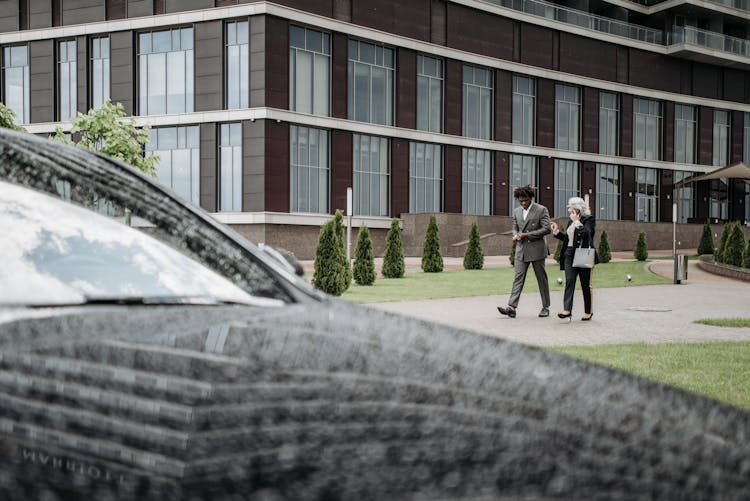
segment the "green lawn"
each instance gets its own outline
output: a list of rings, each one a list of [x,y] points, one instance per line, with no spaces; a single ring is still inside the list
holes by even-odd
[[[602,345],[594,346],[569,346],[552,348],[556,351],[621,369],[639,375],[672,385],[744,408],[750,409],[750,342],[717,342],[711,343]]]
[[[513,268],[508,265],[477,270],[449,270],[439,273],[409,272],[401,279],[386,279],[379,275],[373,286],[359,286],[354,284],[343,294],[342,299],[364,303],[490,295],[510,293],[513,279]],[[644,262],[630,261],[620,261],[597,265],[593,275],[593,287],[600,288],[663,284],[668,284],[673,282],[649,272]],[[547,264],[547,270],[551,290],[562,290],[564,286],[564,274],[557,265]],[[523,292],[539,290],[531,266]],[[625,279],[629,273],[633,279],[630,283]],[[563,279],[563,284],[557,284],[557,277]]]
[[[694,321],[694,323],[704,324],[706,325],[722,327],[730,327],[734,328],[741,327],[745,327],[750,328],[750,318],[718,318],[716,319],[702,319]]]

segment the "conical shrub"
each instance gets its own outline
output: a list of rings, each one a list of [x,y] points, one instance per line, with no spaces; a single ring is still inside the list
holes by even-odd
[[[469,241],[465,252],[463,264],[465,270],[478,270],[483,268],[483,252],[481,246],[479,229],[477,224],[473,223],[470,230]]]
[[[730,224],[728,223],[723,225],[722,234],[721,234],[719,246],[715,253],[715,261],[721,263],[725,262],[724,259],[724,251],[726,247],[726,243],[730,232]]]
[[[362,226],[359,231],[356,244],[354,265],[353,268],[353,277],[355,282],[359,285],[373,285],[376,277],[375,270],[373,247],[367,226]]]
[[[744,234],[739,223],[737,222],[731,224],[724,251],[723,256],[725,264],[739,267],[742,266],[743,260],[745,253],[745,241]]]
[[[606,230],[602,232],[598,248],[598,255],[600,263],[606,263],[610,262],[612,257],[611,250]]]
[[[512,264],[514,266],[517,241],[513,240],[511,249],[509,257],[511,266]]]
[[[383,262],[382,275],[387,278],[399,278],[403,277],[405,269],[403,246],[401,238],[401,232],[398,220],[394,219],[387,234],[386,241],[386,247]]]
[[[339,296],[348,289],[350,282],[350,272],[349,267],[341,240],[335,226],[335,220],[331,219],[321,229],[314,263],[313,286],[329,294]]]
[[[648,253],[646,240],[646,236],[645,232],[640,232],[634,251],[634,257],[639,261],[645,261],[648,257]]]
[[[701,237],[697,251],[699,255],[709,255],[714,254],[714,246],[711,226],[707,223],[705,223],[703,229]]]
[[[745,248],[745,253],[743,259],[743,267],[746,268],[750,268],[750,239],[749,239]]]
[[[343,215],[341,210],[336,210],[334,217],[334,225],[342,253],[343,253],[345,260],[347,255],[346,246],[346,240],[345,227],[343,221]],[[345,268],[345,277],[347,285],[347,290],[352,280],[352,274],[351,263],[347,261]]]
[[[435,217],[431,215],[428,225],[423,246],[423,253],[421,263],[421,267],[423,271],[432,273],[443,271],[443,259],[441,253],[441,249],[439,235],[439,229]]]

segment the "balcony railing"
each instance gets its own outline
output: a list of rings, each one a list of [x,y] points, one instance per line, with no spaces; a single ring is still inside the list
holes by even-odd
[[[750,57],[750,42],[746,40],[688,26],[682,27],[675,26],[669,38],[669,45],[682,43],[734,54],[745,57]]]
[[[664,44],[664,37],[662,31],[599,16],[581,11],[571,9],[552,4],[539,0],[481,0],[481,1],[528,14],[553,20],[587,29],[633,40],[662,45]]]
[[[745,57],[750,57],[750,42],[742,39],[691,27],[673,27],[673,31],[665,35],[663,31],[645,27],[551,4],[541,0],[479,0],[487,3],[544,18],[615,36],[658,45],[669,45],[682,43],[738,55]],[[750,10],[750,0],[717,0],[722,4]]]

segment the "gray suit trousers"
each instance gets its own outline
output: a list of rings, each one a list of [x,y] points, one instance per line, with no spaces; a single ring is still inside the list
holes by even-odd
[[[537,280],[542,301],[542,306],[547,308],[551,305],[550,297],[548,279],[545,267],[545,260],[543,259],[529,262],[516,259],[514,263],[514,267],[515,273],[511,295],[507,304],[515,308],[518,306],[519,299],[523,289],[529,265],[532,263]]]

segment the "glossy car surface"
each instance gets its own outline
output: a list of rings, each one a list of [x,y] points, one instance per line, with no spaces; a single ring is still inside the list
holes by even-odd
[[[116,164],[97,164],[90,154],[62,151],[63,166],[52,152],[28,151],[38,140],[0,135],[0,235],[4,235],[0,253],[0,499],[306,500],[311,499],[746,499],[750,472],[750,416],[747,412],[633,376],[535,348],[333,300],[319,300],[271,260],[248,264],[240,246],[204,241],[225,234],[197,209],[188,208],[141,176],[119,179]],[[96,187],[107,188],[107,176],[118,179],[105,198],[149,222],[171,248],[166,252],[152,238],[88,210],[51,198],[58,182],[74,182],[80,165],[93,164]],[[170,274],[203,276],[201,283],[132,273],[139,290],[123,286],[130,274],[107,275],[128,267],[165,272],[180,263]],[[91,191],[76,193],[73,185],[67,197],[92,206]],[[22,196],[24,184],[46,193]],[[115,247],[138,242],[129,255]],[[202,267],[209,262],[220,277]],[[167,197],[159,214],[159,197]],[[59,226],[49,211],[60,214]]]

